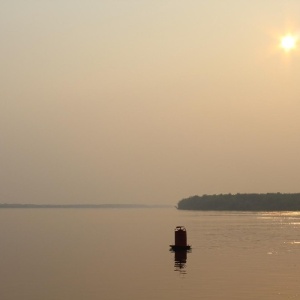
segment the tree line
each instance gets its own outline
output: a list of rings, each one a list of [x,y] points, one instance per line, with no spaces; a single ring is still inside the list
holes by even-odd
[[[181,210],[199,210],[244,211],[300,211],[300,193],[289,194],[281,193],[253,194],[241,194],[228,194],[193,196],[180,200],[178,204],[177,208]]]

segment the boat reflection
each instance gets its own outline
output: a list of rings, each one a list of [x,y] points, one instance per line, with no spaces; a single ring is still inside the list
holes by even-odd
[[[191,250],[170,250],[173,254],[174,252],[174,271],[176,271],[180,273],[181,274],[186,274],[187,254],[191,252]]]

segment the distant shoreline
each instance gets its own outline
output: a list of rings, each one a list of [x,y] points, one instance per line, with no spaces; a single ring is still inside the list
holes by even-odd
[[[128,208],[126,209],[135,208],[162,208],[173,207],[170,205],[153,205],[131,204],[61,204],[63,205],[55,204],[11,204],[3,203],[5,204],[0,204],[0,209],[15,208],[30,209],[34,208],[35,209],[46,209],[50,208],[61,209],[92,209],[119,208]]]
[[[180,210],[199,210],[226,211],[300,211],[300,193],[289,194],[275,193],[268,193],[266,194],[227,194],[213,195],[193,196],[179,201],[177,208]]]

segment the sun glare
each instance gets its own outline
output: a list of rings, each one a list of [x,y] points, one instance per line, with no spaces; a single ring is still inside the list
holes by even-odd
[[[289,34],[290,35],[286,35],[281,38],[281,44],[280,44],[283,49],[288,52],[289,51],[295,48],[296,46],[297,39],[296,37]]]

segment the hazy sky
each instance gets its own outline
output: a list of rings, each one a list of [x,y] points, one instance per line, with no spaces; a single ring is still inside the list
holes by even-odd
[[[0,101],[1,175],[0,202],[15,203],[176,203],[181,199],[193,195],[228,193],[300,192],[300,49],[286,53],[279,47],[280,37],[288,32],[300,34],[300,1],[252,0],[204,1],[196,0],[87,0],[2,0],[0,4],[1,78]]]

